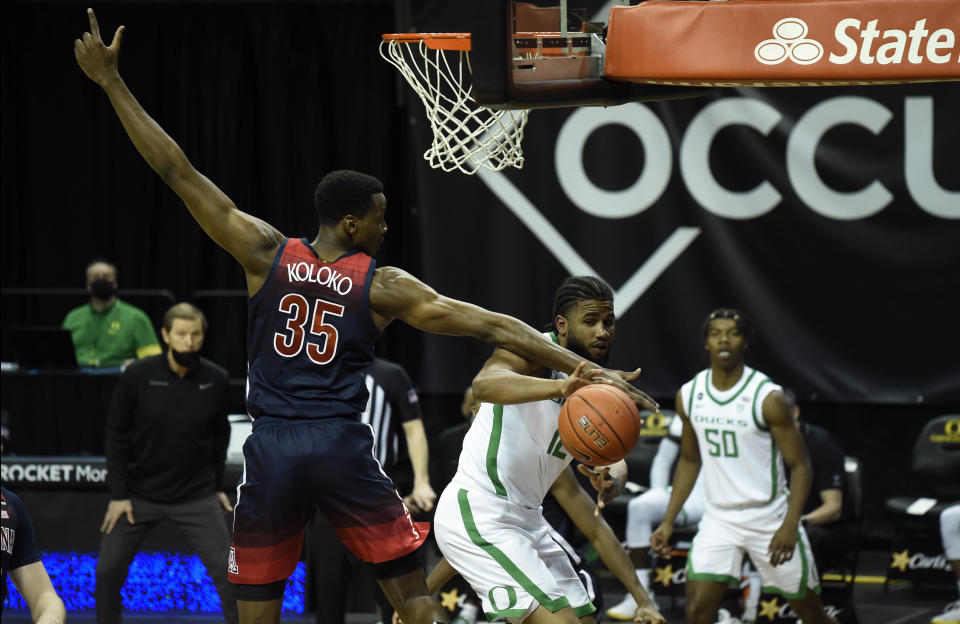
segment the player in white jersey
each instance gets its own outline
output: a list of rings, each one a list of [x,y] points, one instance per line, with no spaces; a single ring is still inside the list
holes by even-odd
[[[646,590],[651,593],[649,581],[650,573],[650,538],[653,530],[664,518],[670,498],[670,470],[680,452],[683,422],[679,416],[674,416],[670,422],[668,433],[661,441],[650,468],[650,488],[629,501],[626,511],[626,544],[638,577]],[[678,527],[696,527],[703,514],[703,478],[698,478],[691,493],[685,502],[675,522]],[[608,618],[621,621],[630,620],[636,606],[632,595],[628,593],[621,602],[606,611]]]
[[[713,624],[719,603],[731,582],[739,582],[743,554],[748,554],[761,576],[765,591],[781,594],[804,624],[832,623],[818,597],[819,581],[808,538],[799,521],[811,483],[813,470],[802,438],[777,386],[764,374],[744,364],[750,324],[739,311],[723,307],[710,314],[703,325],[705,348],[710,353],[710,366],[681,387],[676,398],[676,411],[683,420],[681,454],[674,476],[673,489],[664,520],[651,537],[652,550],[667,557],[674,522],[698,475],[702,474],[706,508],[688,556],[686,591],[686,623],[691,624]],[[784,462],[792,470],[789,490],[784,475]]]
[[[593,624],[594,607],[581,580],[541,510],[541,502],[550,490],[577,526],[592,542],[601,558],[636,598],[635,622],[664,623],[636,576],[631,562],[611,529],[594,509],[593,501],[577,482],[569,465],[573,459],[558,437],[557,426],[562,399],[594,379],[580,367],[569,376],[545,369],[503,349],[497,349],[474,380],[473,391],[481,406],[465,438],[457,472],[438,500],[434,522],[436,539],[445,559],[428,577],[428,589],[435,592],[457,571],[468,581],[481,600],[488,621],[508,620],[517,624],[579,624],[578,619]],[[554,332],[548,334],[560,345],[596,363],[606,362],[614,334],[613,293],[605,283],[594,277],[570,277],[558,289],[554,304]],[[597,510],[621,490],[626,477],[625,462],[594,473],[581,467],[601,492]],[[614,474],[615,487],[606,477]],[[636,372],[624,377],[634,379]]]

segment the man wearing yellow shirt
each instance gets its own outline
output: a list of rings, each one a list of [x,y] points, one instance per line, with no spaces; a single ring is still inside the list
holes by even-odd
[[[95,260],[86,267],[87,289],[91,296],[89,303],[71,310],[64,319],[62,327],[71,332],[79,366],[105,367],[120,366],[133,360],[162,353],[156,334],[149,318],[142,310],[117,299],[116,266],[103,260]]]

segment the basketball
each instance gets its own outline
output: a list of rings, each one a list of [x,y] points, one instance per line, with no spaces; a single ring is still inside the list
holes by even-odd
[[[625,392],[611,385],[595,383],[581,388],[568,397],[560,411],[558,426],[559,437],[567,449],[578,461],[591,466],[603,466],[612,464],[624,458],[637,442],[642,423],[637,407]]]

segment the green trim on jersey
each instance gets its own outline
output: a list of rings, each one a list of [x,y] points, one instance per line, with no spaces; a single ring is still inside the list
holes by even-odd
[[[593,613],[597,610],[591,601],[581,606],[574,608],[574,613],[578,618]]]
[[[767,503],[772,502],[776,499],[778,494],[777,490],[778,476],[778,464],[777,460],[779,450],[776,441],[771,437],[771,456],[770,460],[771,478],[771,493]],[[752,407],[752,417],[759,430],[769,434],[769,428],[761,423],[757,418],[757,401],[760,395],[760,392],[764,385],[773,382],[768,378],[764,378],[758,385],[755,391]]]
[[[771,440],[771,495],[768,503],[773,502],[776,498],[778,494],[777,490],[778,476],[778,464],[777,460],[778,454],[778,448],[775,441]]]
[[[493,419],[492,428],[488,445],[486,457],[486,465],[487,473],[494,487],[496,493],[501,496],[507,496],[507,492],[499,478],[497,464],[497,457],[502,434],[503,405],[493,405]]]
[[[820,583],[816,584],[813,588],[807,587],[807,581],[809,573],[809,563],[803,542],[798,531],[797,538],[797,543],[800,554],[802,566],[800,583],[797,593],[791,593],[775,586],[763,586],[762,591],[768,593],[773,593],[778,594],[789,600],[804,598],[808,589],[819,595],[821,590]]]
[[[734,393],[725,401],[720,401],[714,397],[710,390],[711,385],[710,380],[711,369],[707,369],[706,381],[705,385],[707,394],[713,402],[720,406],[724,406],[730,403],[740,395],[749,384],[753,377],[758,371],[754,368],[742,383],[739,389]]]
[[[459,489],[457,495],[461,515],[465,529],[472,542],[481,548],[497,562],[509,576],[542,605],[551,611],[555,612],[570,605],[569,600],[565,596],[554,600],[550,599],[545,592],[530,580],[505,553],[489,542],[479,534],[471,510],[466,490]],[[488,621],[502,617],[513,617],[524,614],[526,610],[512,610],[508,609],[486,614]]]
[[[755,423],[761,431],[768,432],[769,428],[766,424],[757,418],[757,401],[760,395],[760,390],[768,383],[772,383],[768,376],[758,384],[758,385],[755,391],[752,407],[752,416]],[[762,414],[762,403],[760,407]]]

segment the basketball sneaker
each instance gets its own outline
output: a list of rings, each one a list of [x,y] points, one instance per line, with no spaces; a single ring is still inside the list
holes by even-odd
[[[633,621],[637,605],[635,598],[628,592],[621,602],[606,610],[606,615],[611,619],[619,621]],[[653,607],[659,610],[659,606],[657,603],[653,594],[648,591]]]
[[[478,611],[478,607],[471,603],[466,603],[461,609],[457,616],[453,619],[453,624],[475,624],[476,622]]]
[[[960,624],[960,599],[949,604],[945,607],[944,612],[936,616],[931,620],[931,624]]]
[[[721,608],[718,612],[718,618],[716,624],[742,624],[741,620],[737,617],[732,615],[727,609]]]

